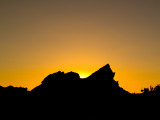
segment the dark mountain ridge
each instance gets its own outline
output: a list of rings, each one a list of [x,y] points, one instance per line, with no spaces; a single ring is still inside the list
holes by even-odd
[[[126,91],[119,87],[118,82],[113,79],[115,74],[116,73],[113,73],[108,63],[107,65],[106,65],[88,77],[83,79],[81,79],[78,73],[71,72],[67,73],[66,73],[59,71],[56,73],[51,74],[46,77],[42,82],[41,85],[38,86],[31,91],[31,95],[36,96],[36,95],[41,96],[54,96],[58,97],[63,96],[77,97],[84,98],[82,97],[89,98],[99,97],[110,96],[114,96],[129,95],[129,92]]]

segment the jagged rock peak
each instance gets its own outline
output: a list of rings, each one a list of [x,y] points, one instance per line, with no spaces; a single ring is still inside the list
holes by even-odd
[[[115,74],[113,71],[112,73],[112,71],[109,64],[107,64],[101,68],[89,76],[89,78],[93,78],[92,77],[96,78],[99,77],[97,78],[101,77],[106,78],[104,77],[109,77],[113,78]]]
[[[109,64],[106,64],[106,65],[99,69],[98,71],[111,72],[112,72],[112,71]]]
[[[53,94],[55,97],[62,96],[70,96],[71,98],[76,95],[78,97],[85,98],[89,95],[91,95],[87,98],[94,98],[96,95],[97,97],[102,96],[102,98],[104,94],[111,95],[119,95],[127,93],[121,88],[119,86],[118,82],[114,80],[114,74],[116,73],[112,72],[112,71],[109,64],[106,64],[106,65],[102,67],[98,70],[88,77],[84,79],[79,78],[79,74],[71,71],[71,72],[66,73],[59,71],[55,73],[48,75],[42,82],[42,84],[33,89],[31,92],[32,95],[52,96]]]

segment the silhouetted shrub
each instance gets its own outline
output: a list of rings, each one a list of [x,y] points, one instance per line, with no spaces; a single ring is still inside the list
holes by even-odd
[[[150,96],[160,96],[160,85],[158,85],[154,87],[150,86],[150,90],[149,88],[145,88],[142,90],[141,91],[143,95]]]

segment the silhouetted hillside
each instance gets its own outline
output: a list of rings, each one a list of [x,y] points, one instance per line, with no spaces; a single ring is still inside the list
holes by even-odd
[[[96,97],[102,98],[105,97],[114,96],[118,96],[129,95],[129,93],[121,88],[119,87],[118,82],[113,79],[115,73],[113,73],[109,65],[108,64],[106,65],[97,71],[87,78],[83,79],[80,79],[79,74],[72,72],[66,73],[59,71],[59,72],[48,75],[42,82],[42,84],[38,86],[31,91],[31,95],[34,96],[54,96],[55,98],[64,97],[72,97],[92,99]]]
[[[10,86],[6,87],[4,87],[0,86],[0,96],[3,97],[1,96],[10,97],[14,97],[23,96],[27,96],[28,94],[27,88],[17,87]]]
[[[148,113],[148,107],[155,106],[160,103],[158,99],[156,103],[156,99],[151,100],[143,96],[159,96],[160,91],[160,87],[158,86],[149,89],[145,88],[142,94],[132,94],[128,92],[119,86],[118,81],[115,81],[114,78],[115,73],[110,69],[109,63],[95,72],[85,79],[81,79],[78,73],[70,72],[66,73],[59,71],[55,73],[49,75],[42,81],[40,85],[36,87],[31,91],[27,91],[27,88],[15,87],[10,86],[8,87],[0,87],[0,97],[10,97],[18,98],[22,96],[28,96],[24,98],[31,98],[31,100],[25,99],[28,101],[21,101],[22,99],[18,100],[18,102],[12,102],[13,99],[9,99],[10,101],[6,104],[13,103],[9,105],[14,105],[14,107],[9,106],[6,113],[9,113],[13,115],[18,115],[15,117],[17,120],[18,116],[21,120],[23,118],[32,119],[51,119],[60,120],[64,119],[77,120],[97,120],[106,119],[127,118],[127,120],[130,115],[133,119],[137,119],[141,115],[144,119],[143,111],[145,115],[150,115],[153,117],[150,111]],[[154,114],[156,109],[151,109]],[[24,117],[19,117],[20,114]],[[36,98],[36,100],[33,99]]]

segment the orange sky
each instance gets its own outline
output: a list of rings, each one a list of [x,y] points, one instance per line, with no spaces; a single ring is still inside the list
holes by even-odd
[[[0,56],[0,85],[5,86],[9,85],[26,87],[30,90],[41,83],[41,82],[48,74],[56,72],[59,70],[66,72],[72,71],[77,72],[82,76],[90,74],[106,64],[109,63],[113,71],[116,72],[114,80],[119,81],[119,85],[130,92],[140,92],[141,89],[145,87],[154,86],[160,83],[160,53],[159,55],[160,47],[160,21],[160,0],[34,0],[30,1],[16,0],[1,0],[0,3]]]

